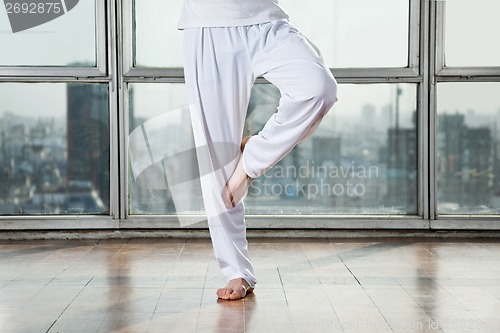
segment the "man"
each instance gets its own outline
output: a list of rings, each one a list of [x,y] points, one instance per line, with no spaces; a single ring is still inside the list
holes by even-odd
[[[262,175],[316,129],[322,119],[336,101],[336,82],[316,47],[287,22],[288,16],[278,5],[278,0],[185,0],[182,14],[178,27],[184,31],[185,73],[195,144],[199,148],[198,159],[204,203],[207,213],[210,232],[216,258],[223,273],[229,281],[227,285],[217,291],[218,298],[231,300],[243,298],[252,291],[257,281],[249,256],[242,198],[246,194],[251,179]],[[244,124],[252,86],[258,76],[262,76],[279,89],[282,95],[277,111],[268,121],[259,133],[249,138],[242,139]]]

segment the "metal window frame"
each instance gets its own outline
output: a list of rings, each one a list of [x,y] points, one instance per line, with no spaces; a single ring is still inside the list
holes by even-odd
[[[429,88],[430,84],[429,74],[430,62],[430,55],[428,51],[428,47],[430,43],[430,27],[431,21],[429,17],[430,11],[429,1],[423,0],[420,3],[420,27],[419,31],[420,39],[419,38],[420,46],[419,50],[420,60],[420,72],[422,80],[420,87],[419,106],[419,164],[419,170],[421,170],[419,182],[419,188],[421,192],[418,197],[422,199],[421,208],[422,206],[422,216],[425,220],[430,221],[432,216],[432,200],[433,194],[430,180],[432,176],[430,170],[430,166],[433,162],[431,158],[431,153],[432,147],[430,143],[431,132],[428,125],[432,120],[430,109],[432,94]]]
[[[430,228],[434,230],[500,230],[500,216],[494,215],[462,215],[438,214],[437,189],[437,166],[436,162],[437,124],[437,87],[438,83],[447,82],[500,82],[500,67],[472,67],[468,66],[460,67],[447,67],[445,64],[445,35],[446,1],[442,0],[427,0],[431,2],[430,7],[430,43],[429,47],[430,63],[428,76],[430,80],[429,85],[430,98],[429,109],[429,124],[431,129],[429,138],[430,152],[429,156],[430,160],[429,168],[430,175],[429,179],[430,189]]]
[[[430,27],[428,33],[423,36],[428,38],[428,44],[429,49],[426,54],[427,62],[426,74],[429,99],[427,107],[428,111],[428,122],[429,126],[428,141],[428,180],[428,194],[429,192],[428,205],[429,209],[428,216],[431,221],[436,219],[436,197],[437,190],[436,181],[437,177],[436,172],[436,139],[437,135],[436,130],[436,83],[434,74],[436,70],[436,57],[438,51],[436,47],[438,45],[436,41],[437,34],[436,9],[438,2],[430,0],[429,1],[425,0],[424,3],[428,6],[427,11],[429,13],[428,24]]]

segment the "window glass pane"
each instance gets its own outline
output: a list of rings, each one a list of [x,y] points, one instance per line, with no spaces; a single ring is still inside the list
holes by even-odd
[[[339,85],[339,101],[327,115],[314,135],[299,145],[283,160],[261,177],[252,182],[246,202],[247,212],[253,214],[417,214],[417,131],[415,123],[416,115],[416,84],[377,84],[375,85]],[[247,119],[248,133],[256,133],[278,105],[279,91],[270,85],[255,85]]]
[[[41,17],[39,13],[26,14],[22,17],[11,16],[16,12],[24,9],[15,7],[8,9],[14,13],[8,15],[6,10],[0,10],[0,44],[2,48],[0,55],[0,66],[81,66],[96,67],[96,28],[95,1],[91,0],[78,1],[74,7],[70,6],[70,1],[35,2],[42,6],[38,7],[34,11],[44,11],[48,18]],[[42,20],[39,25],[14,33],[11,24],[22,28],[26,26],[23,22],[27,24],[36,22],[38,18]],[[8,1],[18,5],[23,1]],[[34,9],[27,7],[28,12]]]
[[[409,23],[409,1],[399,0],[358,0],[354,1],[344,0],[309,0],[306,4],[301,0],[280,0],[280,5],[289,13],[292,25],[297,26],[301,32],[317,45],[323,54],[329,67],[341,68],[360,67],[408,67]]]
[[[0,168],[2,175],[0,179],[0,215],[75,214],[104,214],[109,212],[109,131],[108,86],[104,84],[66,84],[62,83],[44,84],[2,83],[0,87]]]
[[[134,66],[141,67],[182,67],[182,35],[181,31],[177,30],[177,23],[180,17],[183,1],[148,0],[150,1],[134,1],[135,15],[134,52]]]
[[[437,110],[438,114],[437,159],[437,180],[438,214],[500,214],[500,98],[498,93],[500,89],[500,83],[440,83],[438,87],[438,99]]]
[[[303,34],[319,47],[330,67],[344,68],[357,67],[408,67],[409,1],[395,0],[359,0],[355,1],[339,0],[324,1],[320,0],[307,1],[307,7],[302,0],[281,0],[280,5],[290,14],[291,24],[297,26]],[[149,0],[151,1],[135,1],[135,65],[151,67],[182,67],[182,37],[176,26],[181,11],[182,1]]]
[[[132,136],[130,140],[133,145],[138,130],[142,141],[143,133],[150,134],[148,128],[143,127],[149,120],[159,126],[161,131],[165,136],[154,141],[171,140],[168,142],[160,142],[161,147],[165,147],[174,139],[173,148],[180,147],[191,142],[192,136],[190,120],[188,112],[172,113],[172,111],[187,105],[186,91],[184,84],[161,84],[136,83],[128,85],[129,103],[129,131]],[[129,214],[182,214],[183,212],[176,210],[168,182],[173,182],[173,179],[164,179],[163,174],[159,175],[150,169],[146,172],[152,172],[153,181],[148,183],[135,182],[133,169],[129,168],[130,172],[129,187]],[[197,167],[196,159],[186,162],[187,167]],[[167,119],[159,124],[157,117],[167,115]],[[147,162],[151,161],[149,155],[146,156]],[[155,142],[146,143],[151,147]],[[131,155],[132,164],[136,162]],[[150,167],[153,163],[149,163],[146,167]],[[144,146],[142,150],[149,150]]]
[[[417,214],[417,130],[415,125],[416,113],[416,84],[373,84],[369,85],[340,85],[340,101],[326,117],[316,133],[297,147],[285,158],[263,176],[252,182],[246,201],[247,213],[255,214]],[[184,86],[179,84],[133,84],[130,88],[130,131],[150,132],[151,126],[139,127],[156,117],[186,105]],[[139,187],[131,175],[130,184],[130,213],[135,214],[176,214],[175,206],[168,188],[152,189]],[[254,86],[248,112],[246,128],[247,134],[256,134],[276,109],[280,92],[270,84],[259,84]],[[173,133],[176,145],[188,145],[185,141],[189,140],[189,117],[186,110],[184,116],[177,116],[161,124],[156,123],[164,132]],[[144,150],[152,149],[154,142],[143,142]],[[170,180],[159,177],[159,182],[168,184]],[[197,161],[193,159],[182,165],[189,166]],[[147,161],[153,160],[153,156],[145,155]],[[172,178],[175,183],[175,173]]]
[[[445,2],[446,7],[445,30],[445,62],[446,66],[500,66],[500,44],[496,41],[500,40],[500,21],[497,14],[500,13],[500,1],[496,0],[482,0],[478,1],[456,0],[449,0]]]

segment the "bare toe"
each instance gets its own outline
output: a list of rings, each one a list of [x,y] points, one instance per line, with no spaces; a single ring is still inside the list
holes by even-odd
[[[233,289],[230,289],[229,286],[225,286],[227,287],[219,289],[218,288],[217,295],[219,299],[228,300],[230,299],[230,296],[233,291]]]
[[[233,300],[237,300],[245,297],[247,293],[247,289],[245,286],[241,285],[240,288],[237,289],[233,291],[230,295],[230,299]]]
[[[218,289],[217,294],[219,299],[228,300],[236,300],[244,298],[249,293],[253,292],[253,288],[251,288],[246,280],[242,278],[237,278],[229,281],[225,288]]]

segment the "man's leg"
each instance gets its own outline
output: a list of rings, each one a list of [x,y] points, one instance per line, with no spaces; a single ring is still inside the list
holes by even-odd
[[[260,33],[266,36],[266,43],[262,48],[252,47],[256,52],[251,55],[253,67],[256,75],[262,75],[279,89],[282,95],[277,111],[268,121],[260,132],[249,140],[243,155],[243,165],[248,175],[253,178],[261,175],[290,152],[296,145],[314,132],[325,115],[337,100],[337,85],[334,78],[316,47],[312,44],[294,28],[284,21],[279,21],[260,26]],[[255,45],[261,43],[256,35],[255,41],[249,41]]]
[[[249,176],[256,179],[289,153],[297,144],[312,134],[319,125],[324,116],[337,100],[337,84],[318,51],[308,40],[286,22],[279,21],[253,26],[249,29],[247,46],[255,76],[262,75],[279,89],[282,95],[277,111],[267,122],[262,130],[256,135],[250,138],[246,145],[242,158],[228,184],[235,189],[234,201],[238,201],[244,191],[238,190],[246,184],[245,177]]]
[[[249,98],[254,79],[249,60],[237,29],[227,28],[201,28],[184,30],[185,54],[185,74],[196,146],[198,150],[198,161],[200,168],[202,189],[215,256],[223,273],[229,281],[228,285],[218,291],[218,297],[226,299],[235,299],[243,297],[255,286],[256,281],[252,264],[249,258],[244,215],[244,206],[242,202],[237,202],[234,208],[226,209],[222,199],[223,188],[236,167],[240,154],[240,146]]]

